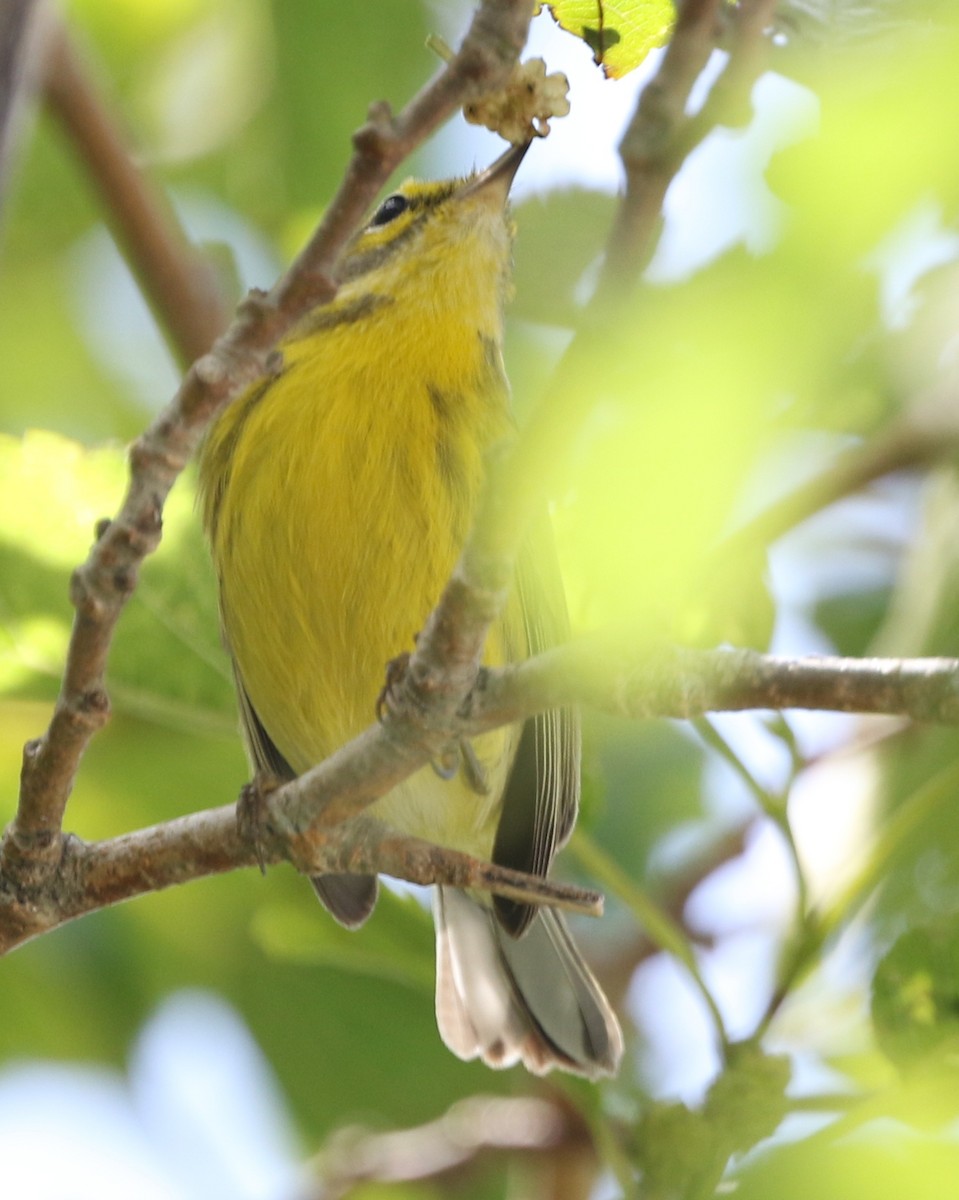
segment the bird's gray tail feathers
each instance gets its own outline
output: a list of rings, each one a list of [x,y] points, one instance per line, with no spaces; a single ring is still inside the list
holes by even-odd
[[[507,1067],[521,1060],[529,1071],[542,1075],[556,1067],[592,1078],[614,1074],[623,1051],[622,1033],[612,1009],[577,948],[560,914],[542,908],[522,937],[514,938],[501,927],[493,912],[460,891],[440,886],[436,890],[435,913],[437,944],[436,1012],[440,1033],[448,1048],[464,1060],[479,1057],[490,1067]]]

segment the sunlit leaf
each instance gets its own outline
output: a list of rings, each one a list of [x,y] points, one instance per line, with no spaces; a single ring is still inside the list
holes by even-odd
[[[0,689],[20,696],[55,696],[73,613],[68,598],[70,572],[88,555],[97,522],[118,509],[127,477],[125,454],[114,446],[90,451],[54,433],[33,431],[18,439],[0,436],[0,652]],[[164,514],[164,538],[160,552],[144,565],[141,584],[127,607],[114,644],[108,680],[114,711],[123,711],[167,725],[234,738],[234,707],[228,664],[220,643],[211,571],[200,534],[190,486],[187,481],[173,492]]]
[[[811,301],[815,282],[781,270],[783,263],[731,255],[693,280],[676,287],[651,290],[604,340],[594,360],[584,364],[575,384],[594,400],[592,415],[579,438],[569,489],[553,515],[575,624],[590,627],[613,622],[646,625],[652,633],[686,639],[732,640],[747,631],[762,645],[769,632],[768,599],[762,616],[764,562],[761,555],[734,562],[719,557],[709,569],[723,574],[704,578],[708,558],[735,522],[746,480],[759,456],[790,418],[790,404],[776,402],[776,396],[839,401],[849,387],[845,372],[832,373],[835,351],[865,327],[871,309],[858,279],[845,295],[835,286],[836,308]],[[710,621],[703,612],[704,597],[723,618]]]
[[[959,37],[954,27],[930,25],[844,56],[842,71],[826,67],[814,82],[824,111],[820,133],[785,152],[772,167],[771,181],[795,211],[794,238],[800,239],[813,260],[851,262],[856,255],[866,255],[914,206],[932,194],[951,212],[959,200],[959,167],[941,148],[959,137],[959,103],[951,84]]]
[[[651,49],[662,44],[668,36],[674,17],[674,8],[670,0],[552,0],[547,6],[560,26],[584,41],[592,51],[594,60],[609,78],[620,78],[639,65]]]

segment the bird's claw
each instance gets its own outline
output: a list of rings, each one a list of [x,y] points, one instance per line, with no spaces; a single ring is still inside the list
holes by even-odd
[[[266,812],[266,803],[268,795],[284,782],[269,773],[258,772],[252,781],[243,786],[237,802],[237,828],[242,839],[251,843],[261,872],[265,875],[267,866],[264,851],[263,829]]]
[[[490,786],[488,771],[479,759],[471,742],[464,738],[451,743],[440,756],[431,760],[432,769],[442,779],[446,781],[453,779],[462,767],[468,786],[477,794],[484,795],[489,794]]]
[[[404,652],[390,660],[386,666],[384,684],[376,700],[375,711],[377,720],[380,724],[384,722],[387,710],[394,708],[396,704],[396,694],[405,677],[411,656],[408,652]]]

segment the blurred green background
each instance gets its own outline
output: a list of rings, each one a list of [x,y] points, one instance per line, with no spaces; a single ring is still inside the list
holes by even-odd
[[[695,726],[588,719],[582,849],[610,893],[606,919],[578,930],[623,1015],[629,1048],[621,1079],[598,1090],[460,1063],[438,1041],[432,1009],[432,924],[419,899],[386,893],[370,925],[356,935],[335,927],[292,871],[243,872],[155,895],[86,919],[19,950],[0,966],[0,1145],[6,1101],[31,1114],[17,1064],[37,1060],[118,1069],[136,1097],[146,1029],[183,988],[221,997],[267,1058],[274,1081],[247,1084],[275,1096],[293,1164],[350,1121],[386,1128],[431,1120],[471,1094],[535,1092],[581,1109],[607,1159],[595,1194],[611,1195],[638,1169],[647,1196],[708,1196],[727,1164],[746,1195],[837,1195],[935,1195],[939,1169],[954,1171],[957,822],[955,733],[875,720],[759,715]],[[554,517],[576,628],[620,627],[628,639],[742,644],[794,653],[957,654],[958,527],[954,453],[940,453],[935,470],[902,471],[815,517],[775,544],[723,564],[722,538],[799,481],[921,411],[954,446],[959,174],[955,28],[904,19],[888,39],[845,40],[809,56],[793,41],[755,91],[752,124],[717,131],[669,192],[663,238],[644,286],[578,383],[594,403]],[[458,40],[470,7],[393,0],[360,8],[310,0],[179,0],[161,5],[74,0],[65,13],[137,155],[216,264],[231,305],[249,285],[267,286],[307,235],[347,163],[350,135],[377,97],[400,107],[435,69],[426,34]],[[125,482],[124,446],[174,390],[178,373],[105,228],[102,211],[72,147],[41,104],[21,134],[3,215],[0,296],[0,734],[4,822],[13,814],[22,744],[46,725],[69,631],[68,574],[87,553],[96,520],[115,511]],[[109,667],[114,719],[86,755],[67,817],[70,830],[96,839],[232,800],[247,776],[189,473],[167,507],[164,538],[122,620]],[[604,83],[583,44],[566,37],[574,116],[533,152],[517,204],[516,293],[507,352],[519,410],[537,398],[589,290],[614,207],[615,142],[643,73]],[[682,917],[733,1039],[764,1029],[764,1051],[739,1056],[707,1091],[718,1064],[709,1020],[689,981],[643,938],[629,894],[616,894],[614,867]],[[458,119],[402,173],[460,173],[498,152]],[[534,1195],[539,1184],[500,1158],[457,1184],[467,1196]],[[157,1195],[288,1195],[247,1176],[211,1191],[188,1172]],[[883,1128],[908,1172],[879,1172],[868,1146]],[[789,1136],[743,1158],[789,1114]],[[402,1196],[439,1195],[439,1185],[408,1185]],[[777,976],[788,982],[786,1003],[772,1002]],[[543,14],[535,38],[556,45]]]

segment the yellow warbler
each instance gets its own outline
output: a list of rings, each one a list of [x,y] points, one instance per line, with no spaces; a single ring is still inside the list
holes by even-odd
[[[501,351],[504,301],[509,289],[512,229],[506,214],[507,192],[526,147],[521,145],[469,180],[406,184],[385,200],[343,253],[337,297],[306,315],[283,343],[281,369],[248,390],[216,422],[203,449],[200,472],[203,515],[218,576],[223,627],[233,660],[245,737],[256,770],[287,778],[308,769],[370,724],[387,664],[421,629],[458,557],[472,518],[482,480],[484,451],[511,428]],[[593,1077],[615,1071],[623,1046],[617,1021],[557,913],[443,887],[436,892],[438,1026],[453,1053],[503,1067],[520,1060],[537,1074],[559,1067]],[[427,766],[373,804],[368,813],[399,831],[528,872],[544,874],[575,822],[579,790],[579,727],[574,714],[561,711],[487,734],[464,746],[453,774]],[[540,531],[522,557],[512,603],[489,637],[486,661],[496,665],[541,650],[565,635],[565,608],[549,544]],[[375,877],[324,875],[313,879],[319,898],[342,924],[358,927],[376,904]]]

